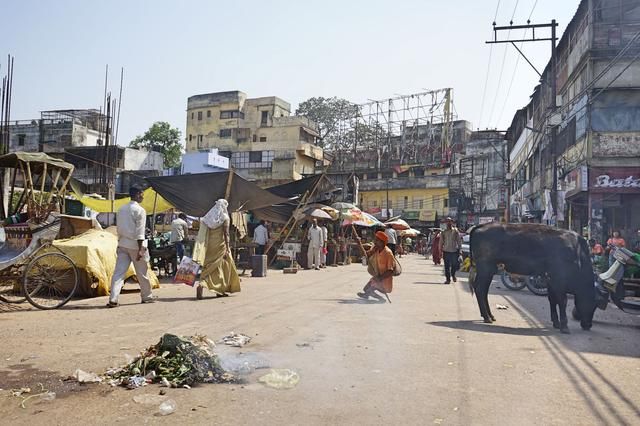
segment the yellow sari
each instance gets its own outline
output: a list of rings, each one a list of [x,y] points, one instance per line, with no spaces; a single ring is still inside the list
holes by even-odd
[[[201,224],[194,250],[194,261],[203,265],[200,277],[200,285],[205,286],[210,290],[220,294],[240,292],[240,281],[232,255],[227,253],[224,235],[226,224],[215,229],[209,229],[206,225]]]

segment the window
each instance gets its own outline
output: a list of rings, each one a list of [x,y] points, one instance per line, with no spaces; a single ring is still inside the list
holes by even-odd
[[[253,142],[257,142],[257,135],[255,134],[253,134]]]
[[[189,138],[189,142],[193,141],[192,140],[192,136],[190,133]]]
[[[244,113],[240,111],[236,110],[225,110],[220,112],[220,118],[223,119],[228,119],[239,118],[244,119]]]
[[[259,140],[261,142],[265,142],[267,141],[267,137],[265,136],[261,136]]]
[[[266,125],[268,121],[268,111],[262,111],[261,114],[261,125]]]
[[[194,117],[194,112],[192,112],[191,114],[191,118],[193,121]]]
[[[449,200],[445,198],[443,201],[444,207],[444,208],[448,208],[448,202]]]
[[[249,162],[253,163],[257,163],[262,162],[262,151],[251,151],[249,154]]]
[[[231,138],[232,134],[232,129],[220,129],[220,130],[219,134],[220,138]]]
[[[202,120],[202,111],[199,111],[198,114],[198,119],[199,121]]]
[[[207,110],[207,118],[211,118],[211,110]]]
[[[19,134],[18,137],[18,146],[23,146],[25,145],[25,141],[26,135],[24,134]]]
[[[408,196],[405,196],[403,202],[404,209],[408,209]]]
[[[231,154],[231,165],[236,168],[241,169],[271,169],[275,151],[243,151],[241,152],[235,152]]]

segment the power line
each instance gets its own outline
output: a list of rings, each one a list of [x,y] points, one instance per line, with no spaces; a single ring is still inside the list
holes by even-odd
[[[478,126],[480,129],[482,122],[482,118],[484,110],[484,106],[488,84],[489,77],[492,57],[493,45],[490,45],[490,49],[485,80],[482,98],[481,103],[481,107],[480,114],[478,122]],[[495,25],[500,4],[500,0],[498,0],[494,16],[494,20],[493,21]]]
[[[494,98],[489,116],[489,126],[492,120],[499,92],[505,65],[506,61],[508,44],[505,44],[503,53],[503,57],[500,71],[497,85],[496,90],[496,94]],[[511,17],[511,24],[513,24],[513,20],[520,0],[517,0]],[[511,30],[509,30],[507,34],[507,38],[509,37]]]
[[[505,110],[515,78],[517,70],[521,55],[517,55],[513,73],[501,111],[497,121],[500,122]],[[535,0],[534,4],[528,17],[527,22],[530,22],[532,16],[539,0]],[[529,28],[525,28],[524,33],[522,38],[525,39]],[[520,49],[522,49],[524,45],[524,40],[520,45]]]

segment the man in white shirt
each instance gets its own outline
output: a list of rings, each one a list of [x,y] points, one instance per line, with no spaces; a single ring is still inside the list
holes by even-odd
[[[184,254],[184,242],[188,234],[188,223],[186,222],[187,216],[183,213],[179,213],[178,218],[174,219],[171,224],[171,231],[170,242],[175,244],[178,260],[179,261],[183,258]]]
[[[253,241],[257,246],[255,252],[256,255],[261,255],[265,254],[265,247],[268,242],[268,231],[264,220],[261,220],[259,225],[255,228],[254,233]]]
[[[387,248],[388,246],[394,255],[396,254],[397,235],[396,231],[391,227],[393,226],[388,224],[389,225],[386,225],[385,233],[388,237]]]
[[[308,236],[309,242],[308,253],[308,268],[314,268],[318,271],[320,268],[320,260],[321,250],[324,245],[323,233],[321,229],[317,224],[317,219],[313,219],[311,228],[309,229]]]
[[[115,270],[112,278],[110,296],[107,307],[112,308],[118,306],[118,298],[124,284],[125,276],[132,262],[140,286],[142,303],[153,303],[156,299],[152,294],[150,281],[148,277],[148,252],[146,247],[145,234],[146,212],[139,204],[143,199],[143,193],[140,188],[132,187],[130,193],[131,201],[120,208],[116,214],[118,239],[117,256]]]
[[[321,268],[326,268],[326,261],[327,255],[325,252],[326,248],[327,250],[328,240],[328,230],[325,223],[321,223],[323,224],[319,227],[322,231],[323,237],[323,245],[321,249],[321,254],[320,258]]]

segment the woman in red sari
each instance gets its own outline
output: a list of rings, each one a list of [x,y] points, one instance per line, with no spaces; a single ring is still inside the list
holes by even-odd
[[[432,258],[433,262],[436,266],[441,264],[442,254],[440,246],[441,237],[440,230],[435,230],[434,233],[434,237],[432,243]]]

